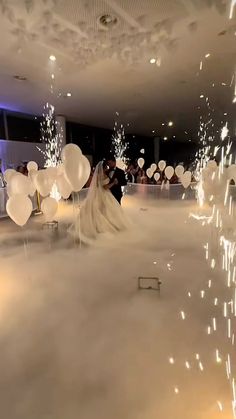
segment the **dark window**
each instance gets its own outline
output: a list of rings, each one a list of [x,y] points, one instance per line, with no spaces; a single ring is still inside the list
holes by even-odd
[[[40,118],[33,116],[28,116],[11,113],[7,111],[7,118],[8,130],[9,140],[21,141],[30,142],[40,142]]]
[[[84,126],[77,123],[71,122],[67,122],[66,125],[66,130],[67,142],[69,143],[71,142],[78,145],[81,149],[84,155],[93,155],[94,153],[93,147],[94,129],[91,127]]]
[[[4,123],[3,112],[4,111],[0,110],[0,139],[5,139],[5,134]]]

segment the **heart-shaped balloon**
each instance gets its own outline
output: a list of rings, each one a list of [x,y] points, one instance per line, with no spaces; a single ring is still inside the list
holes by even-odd
[[[16,224],[20,226],[24,226],[27,222],[31,214],[33,209],[32,202],[27,196],[23,195],[14,195],[16,196],[11,196],[8,200],[6,205],[6,209],[7,213],[9,216]]]
[[[142,170],[143,167],[145,162],[144,158],[139,158],[138,161],[138,165]]]
[[[27,195],[30,193],[31,189],[31,184],[30,179],[26,176],[20,173],[16,173],[12,176],[11,176],[9,181],[8,184],[12,192],[12,194],[18,194]]]
[[[191,182],[192,177],[192,173],[190,171],[186,171],[182,176],[181,178],[181,182],[184,188],[187,189],[189,186]]]
[[[153,163],[153,165],[152,163],[150,167],[153,173],[156,171],[157,167],[156,163]]]
[[[152,178],[153,174],[153,172],[151,168],[148,168],[146,172],[147,175],[149,179]]]
[[[160,178],[160,173],[155,173],[154,176],[155,181],[158,182]]]
[[[175,173],[178,178],[182,178],[181,177],[184,173],[184,167],[182,165],[178,165],[175,169]]]
[[[82,151],[81,150],[76,144],[71,143],[69,144],[68,144],[62,149],[61,156],[63,162],[65,162],[67,160],[73,160],[74,155],[75,156],[79,157],[78,156],[82,155]]]
[[[165,169],[165,174],[168,180],[170,180],[174,174],[174,168],[171,166],[167,166]]]
[[[32,161],[30,161],[29,163],[28,161],[27,168],[28,172],[32,170],[36,170],[37,172],[38,168],[38,164],[36,162]]]
[[[207,168],[214,170],[217,168],[217,164],[215,160],[209,160],[207,164]]]
[[[4,173],[4,178],[7,184],[8,183],[9,183],[10,180],[13,175],[17,174],[17,172],[13,169],[7,169]]]
[[[164,160],[160,160],[162,161],[159,161],[158,166],[160,170],[160,171],[164,171],[164,170],[166,166],[166,162]]]
[[[35,187],[42,197],[46,197],[51,192],[54,182],[54,180],[50,174],[51,173],[46,170],[48,169],[44,169],[39,171],[38,171],[36,177],[35,175],[34,183]]]
[[[62,173],[62,174],[58,176],[56,182],[59,194],[60,194],[63,199],[68,199],[71,194],[72,190],[72,188],[70,184],[65,177],[64,173]]]

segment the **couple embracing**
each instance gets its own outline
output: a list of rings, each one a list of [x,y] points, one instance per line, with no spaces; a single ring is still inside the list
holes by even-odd
[[[124,171],[116,167],[116,161],[114,155],[110,155],[105,159],[97,164],[90,187],[86,198],[81,207],[74,231],[82,241],[87,242],[96,239],[99,235],[104,234],[115,233],[126,229],[128,224],[120,204],[123,195],[121,187],[127,184]]]

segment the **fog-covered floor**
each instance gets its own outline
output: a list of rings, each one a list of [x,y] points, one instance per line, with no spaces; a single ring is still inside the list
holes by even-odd
[[[78,247],[66,233],[67,223],[74,218],[72,206],[62,206],[59,218],[59,234],[52,236],[41,229],[42,219],[38,217],[32,218],[27,227],[22,230],[9,221],[1,220],[0,258],[0,417],[4,419],[203,419],[231,418],[231,400],[230,389],[225,376],[225,365],[216,363],[215,350],[227,351],[224,326],[221,319],[221,307],[213,305],[215,297],[221,299],[224,289],[221,271],[210,269],[205,259],[204,245],[211,235],[210,227],[203,227],[195,220],[189,217],[189,213],[198,211],[194,203],[162,201],[147,206],[132,198],[127,198],[124,206],[134,225],[132,231],[119,235],[113,239],[105,240],[92,247]],[[160,277],[162,284],[160,297],[156,291],[141,291],[137,289],[137,279],[139,275]],[[207,336],[207,325],[211,323],[213,317],[217,318],[217,333]],[[217,400],[223,404],[224,412],[220,412]],[[205,296],[201,299],[201,290],[205,290]],[[212,288],[206,287],[211,278]],[[181,316],[181,311],[186,317],[184,321]]]

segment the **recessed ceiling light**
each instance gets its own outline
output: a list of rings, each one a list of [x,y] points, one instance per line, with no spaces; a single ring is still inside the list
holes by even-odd
[[[165,126],[165,123],[162,123],[162,126]]]
[[[204,95],[202,94],[201,93],[200,98],[204,98]]]
[[[66,95],[67,97],[71,97],[72,95],[69,91]]]
[[[226,83],[222,82],[222,84],[221,82],[222,86],[226,86]]]
[[[56,61],[56,57],[54,55],[50,55],[49,57],[50,61],[55,62]]]
[[[163,138],[165,142],[167,140],[169,139],[166,137]]]
[[[151,58],[150,61],[151,64],[155,64],[156,63],[156,59],[155,58]]]
[[[209,58],[210,57],[210,53],[207,53],[205,56],[205,58]]]
[[[233,99],[233,103],[236,103],[236,95]]]
[[[168,124],[169,127],[173,126],[173,122],[171,121],[169,121]]]
[[[16,80],[21,81],[25,81],[28,79],[26,77],[18,75],[14,75],[13,78]]]
[[[155,130],[152,130],[152,133],[155,133]]]
[[[227,116],[227,113],[224,113],[224,116]]]
[[[118,22],[118,21],[117,17],[114,16],[109,14],[105,14],[101,16],[100,15],[98,22],[99,20],[99,23],[103,28],[110,29],[115,26]]]

